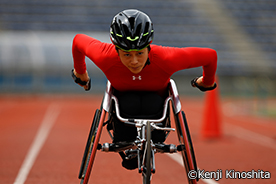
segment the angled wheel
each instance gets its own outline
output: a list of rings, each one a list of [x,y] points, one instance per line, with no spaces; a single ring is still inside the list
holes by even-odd
[[[194,167],[194,170],[198,171],[197,170],[197,164],[194,150],[192,141],[189,129],[187,122],[187,120],[184,112],[182,110],[182,115],[184,122],[185,127],[187,135],[188,143],[189,141],[189,146],[191,153],[192,158]],[[197,180],[198,182],[198,179]]]
[[[97,109],[95,113],[91,127],[88,138],[83,157],[79,174],[79,179],[81,179],[81,184],[87,184],[89,179],[93,164],[97,149],[99,140],[101,133],[105,116],[106,112],[105,111],[101,111]]]
[[[176,114],[175,117],[176,127],[178,134],[180,145],[178,148],[179,151],[181,151],[182,156],[185,167],[188,180],[189,184],[196,184],[198,180],[199,179],[189,179],[188,175],[189,171],[193,170],[197,171],[197,166],[196,162],[195,153],[193,147],[192,141],[189,130],[185,115],[183,111],[181,111],[181,113]]]
[[[83,157],[80,169],[78,178],[80,179],[84,177],[85,172],[84,171],[86,163],[89,159],[88,160],[89,155],[91,155],[91,150],[93,146],[95,138],[96,131],[99,121],[99,117],[100,111],[98,108],[95,112],[94,116],[90,130],[87,141]],[[90,154],[89,153],[90,151]]]
[[[143,184],[150,184],[151,178],[152,160],[152,156],[151,139],[151,129],[150,122],[147,122],[146,144],[145,149],[145,161],[143,171]]]

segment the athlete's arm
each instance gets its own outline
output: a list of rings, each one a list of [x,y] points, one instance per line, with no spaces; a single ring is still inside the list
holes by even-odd
[[[102,70],[106,70],[112,65],[110,61],[111,60],[115,58],[113,57],[118,57],[118,55],[116,52],[115,47],[113,44],[109,43],[105,43],[98,40],[89,36],[82,34],[77,34],[74,39],[73,41],[72,48],[72,52],[74,64],[74,67],[77,73],[82,74],[86,73],[86,69],[85,56],[89,58],[96,65]]]
[[[108,44],[100,42],[99,40],[93,38],[83,34],[77,34],[74,38],[73,40],[72,49],[74,68],[72,76],[77,79],[81,83],[77,83],[81,86],[86,90],[90,87],[86,84],[83,83],[90,81],[90,77],[89,76],[86,68],[85,57],[87,57],[91,59],[94,63],[102,69],[104,65],[106,68],[107,66],[102,63],[101,65],[101,59],[99,59],[107,53],[108,53],[106,47]]]
[[[209,48],[189,47],[185,48],[163,47],[159,47],[157,46],[155,50],[156,50],[156,56],[161,54],[162,59],[159,60],[166,62],[159,64],[165,66],[167,72],[172,74],[180,70],[198,67],[202,67],[203,69],[202,77],[198,79],[197,84],[206,87],[213,86],[215,82],[215,76],[217,65],[217,54],[215,50]]]
[[[85,59],[86,53],[86,51],[90,43],[93,41],[91,37],[82,34],[78,34],[74,37],[72,47],[72,52],[74,67],[76,74],[80,74],[81,75],[86,73],[87,72],[86,67]]]

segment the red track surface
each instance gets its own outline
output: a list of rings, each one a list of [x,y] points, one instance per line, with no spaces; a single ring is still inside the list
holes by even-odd
[[[99,107],[101,102],[102,96],[68,96],[64,97],[42,96],[0,96],[0,184],[12,184],[18,176],[19,171],[33,142],[41,124],[45,119],[45,115],[48,109],[54,106],[58,116],[48,134],[27,176],[25,184],[76,184],[80,182],[77,178],[82,157],[91,122],[95,109]],[[182,108],[186,114],[192,136],[198,164],[199,168],[208,171],[216,171],[221,168],[223,174],[222,178],[217,182],[222,183],[240,183],[244,184],[249,183],[276,183],[276,120],[267,118],[249,115],[246,109],[250,109],[252,102],[244,101],[231,102],[230,100],[224,100],[221,104],[225,113],[221,113],[222,135],[221,139],[209,140],[203,139],[200,132],[202,120],[202,114],[204,102],[200,99],[181,97],[182,103]],[[121,165],[121,159],[117,153],[106,153],[98,151],[96,157],[89,183],[100,184],[122,184],[126,183],[141,184],[142,182],[141,176],[137,170],[131,171],[125,170]],[[165,154],[156,154],[156,173],[153,175],[152,184],[187,183],[184,168]],[[231,169],[242,172],[243,171],[259,170],[269,171],[271,175],[271,179],[225,179],[225,171]],[[111,141],[104,127],[100,143]],[[176,137],[176,133],[172,133],[166,142],[177,144]],[[204,179],[198,183],[207,183]]]

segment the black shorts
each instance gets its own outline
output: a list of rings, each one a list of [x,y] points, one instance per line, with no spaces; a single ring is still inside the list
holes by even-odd
[[[163,114],[165,98],[161,97],[157,93],[153,92],[126,92],[122,93],[115,93],[115,96],[118,98],[120,111],[120,115],[125,118],[148,119],[160,119]],[[137,128],[135,127],[129,126],[121,122],[117,119],[115,113],[113,116],[113,126],[114,142],[125,141],[132,141],[136,139],[137,133]],[[166,135],[164,131],[154,130],[152,133],[152,138],[153,142],[164,142]],[[162,123],[164,127],[167,121],[167,118]]]

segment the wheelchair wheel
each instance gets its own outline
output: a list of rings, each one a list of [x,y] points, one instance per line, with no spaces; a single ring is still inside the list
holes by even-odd
[[[177,149],[181,150],[181,152],[183,160],[185,167],[188,180],[189,184],[196,184],[198,180],[199,179],[189,179],[188,175],[189,171],[193,170],[197,171],[197,166],[194,151],[192,142],[188,126],[187,121],[185,115],[183,111],[180,111],[182,112],[175,115],[176,125],[177,130],[178,134],[179,141],[181,146]]]
[[[95,134],[96,133],[95,131],[97,126],[98,126],[100,110],[98,108],[95,112],[94,116],[90,130],[87,141],[81,165],[78,178],[80,179],[84,177],[83,175],[84,173],[85,163],[87,162],[88,158],[88,154],[92,147],[94,142]]]
[[[152,156],[151,139],[151,129],[150,122],[147,122],[147,127],[146,142],[145,153],[146,151],[145,157],[145,161],[143,171],[143,184],[150,184],[151,178],[151,170]]]
[[[106,111],[102,110],[102,111],[97,109],[95,113],[91,127],[86,146],[79,174],[79,179],[81,179],[81,184],[87,184],[89,179],[93,164],[97,149],[99,140],[101,133],[103,125],[103,122],[105,117]]]
[[[194,150],[192,141],[189,129],[186,118],[185,114],[182,110],[182,116],[184,120],[184,124],[186,129],[188,141],[189,143],[191,154],[193,160],[194,170],[198,171],[197,170],[197,164]],[[198,182],[198,177],[197,180]]]

